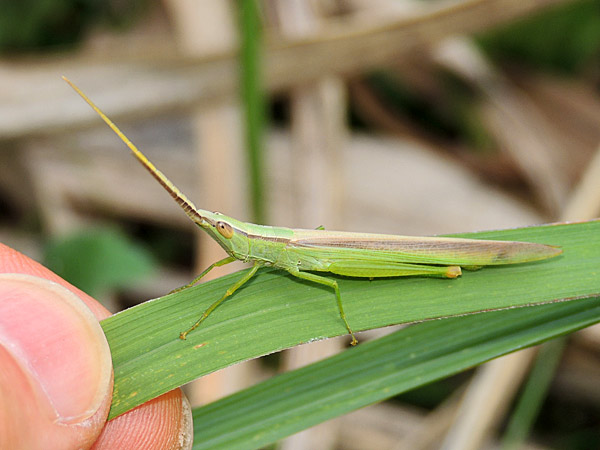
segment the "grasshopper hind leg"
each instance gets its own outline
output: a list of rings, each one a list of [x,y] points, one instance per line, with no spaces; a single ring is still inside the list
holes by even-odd
[[[307,272],[302,272],[298,270],[287,270],[290,274],[298,278],[317,283],[330,287],[334,290],[341,319],[344,323],[352,339],[351,345],[355,346],[358,342],[346,318],[341,299],[341,295],[339,289],[337,281],[329,279],[328,278]]]
[[[392,264],[391,263],[383,264],[376,261],[372,262],[346,260],[333,263],[327,268],[331,273],[346,276],[365,278],[392,277],[404,276],[425,275],[449,278],[455,278],[461,275],[461,267],[456,265],[443,266],[400,263]],[[358,342],[346,318],[342,303],[341,296],[337,281],[318,275],[308,272],[303,272],[297,269],[292,269],[287,271],[295,277],[327,286],[333,289],[335,293],[340,316],[352,338],[351,345],[356,345]]]

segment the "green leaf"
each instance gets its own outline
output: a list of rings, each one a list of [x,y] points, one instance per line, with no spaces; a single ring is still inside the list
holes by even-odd
[[[66,280],[93,296],[97,296],[108,290],[130,284],[133,279],[139,279],[149,275],[155,270],[156,264],[147,249],[132,241],[120,231],[112,228],[91,228],[53,239],[45,247],[44,262],[46,266]]]
[[[493,358],[593,324],[600,321],[600,302],[595,298],[565,303],[493,312],[418,324],[303,368],[274,377],[253,387],[208,405],[194,409],[194,450],[207,449],[240,449],[259,448],[306,428],[351,411],[459,372]]]
[[[533,15],[481,34],[478,41],[488,53],[497,58],[510,61],[513,65],[517,62],[524,62],[531,66],[569,73],[580,72],[595,65],[600,47],[600,10],[596,0],[579,0],[544,9],[540,13]]]
[[[196,321],[204,310],[241,276],[239,272],[132,308],[107,319],[102,322],[113,356],[115,379],[114,397],[110,417],[114,417],[148,400],[201,376],[232,364],[313,340],[345,334],[346,330],[338,314],[334,295],[329,289],[300,281],[274,269],[263,271],[220,307],[185,341],[178,339],[179,333]],[[338,278],[347,317],[356,331],[390,325],[527,305],[600,296],[600,220],[585,223],[556,225],[462,235],[467,237],[530,241],[563,246],[564,254],[551,260],[510,266],[486,268],[476,272],[467,272],[459,279],[404,278],[372,280]],[[567,309],[573,305],[557,305],[558,310]],[[415,357],[422,357],[416,346]]]

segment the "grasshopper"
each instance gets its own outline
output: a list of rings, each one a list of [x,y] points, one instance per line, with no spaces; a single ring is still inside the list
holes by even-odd
[[[461,275],[461,268],[474,269],[482,266],[524,263],[555,257],[563,251],[558,247],[535,243],[435,237],[419,237],[379,234],[332,231],[321,229],[312,230],[267,226],[243,222],[217,212],[206,211],[198,208],[158,169],[81,90],[65,77],[63,79],[91,106],[128,147],[137,159],[163,187],[184,211],[190,219],[206,232],[224,249],[229,256],[212,264],[189,284],[179,289],[184,289],[196,283],[214,268],[228,264],[236,260],[253,263],[252,268],[227,290],[223,296],[212,304],[189,329],[180,333],[180,339],[185,340],[188,334],[195,329],[223,302],[253,277],[261,266],[271,266],[285,271],[295,277],[329,287],[334,291],[340,316],[352,339],[351,344],[356,345],[357,341],[344,312],[340,291],[336,280],[317,274],[323,272],[345,276],[363,278],[414,276],[433,276],[447,278],[455,278]]]

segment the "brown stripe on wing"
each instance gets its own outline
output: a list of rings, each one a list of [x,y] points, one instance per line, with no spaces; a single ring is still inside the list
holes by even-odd
[[[274,243],[286,243],[290,242],[290,238],[285,237],[269,236],[255,234],[251,234],[244,232],[243,232],[245,236],[252,240],[259,240],[266,241]]]
[[[292,243],[299,246],[310,247],[333,247],[372,250],[411,251],[442,249],[455,249],[458,244],[467,243],[480,242],[475,240],[444,238],[422,237],[361,233],[325,231],[321,232],[317,231],[314,235],[304,236],[302,232],[296,232]]]

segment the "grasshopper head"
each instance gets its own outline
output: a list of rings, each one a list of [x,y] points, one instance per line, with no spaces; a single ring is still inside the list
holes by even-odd
[[[217,212],[212,212],[201,210],[196,210],[197,216],[194,222],[202,228],[229,254],[239,259],[244,259],[248,252],[248,234],[245,223]]]

